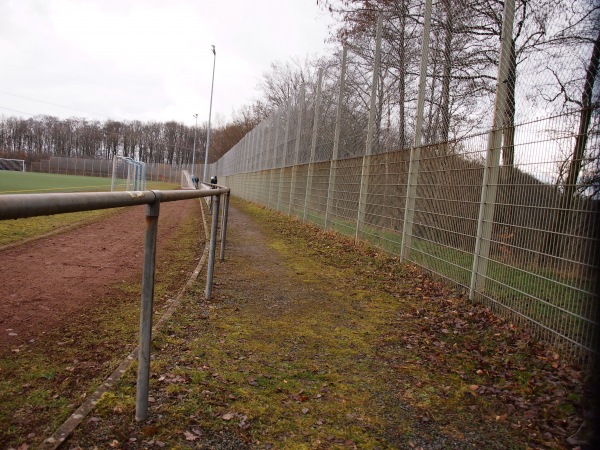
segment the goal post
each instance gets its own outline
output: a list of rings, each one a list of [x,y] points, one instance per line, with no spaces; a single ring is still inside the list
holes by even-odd
[[[189,171],[185,170],[181,170],[181,189],[195,189],[195,186]]]
[[[18,159],[0,158],[0,170],[5,170],[14,171],[25,172],[26,170],[25,160]]]
[[[140,161],[136,161],[129,157],[115,156],[113,160],[111,191],[143,191],[146,187],[146,164]]]

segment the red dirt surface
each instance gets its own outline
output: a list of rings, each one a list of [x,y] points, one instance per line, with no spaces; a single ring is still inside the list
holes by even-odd
[[[91,306],[100,306],[96,303],[115,290],[114,284],[125,282],[129,283],[141,281],[142,272],[145,218],[145,206],[126,208],[104,220],[5,250],[0,252],[0,354],[72,319]],[[161,204],[158,232],[158,253],[171,234],[176,231],[190,210],[191,200],[165,203]]]

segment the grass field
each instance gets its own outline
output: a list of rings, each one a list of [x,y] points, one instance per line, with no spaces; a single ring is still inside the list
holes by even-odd
[[[111,187],[111,178],[77,176],[41,173],[34,173],[10,171],[0,171],[0,194],[7,194],[53,192],[71,192],[94,191],[110,191]]]
[[[111,191],[111,178],[67,175],[27,172],[5,171],[0,171],[0,194],[41,193],[72,192],[101,191]],[[157,182],[148,182],[145,189],[161,189],[168,190],[176,188],[178,184]]]
[[[0,171],[0,194],[19,194],[100,191],[110,191],[111,185],[111,178],[76,176],[41,173],[28,173],[8,171]],[[115,210],[109,209],[107,210],[87,211],[50,216],[34,217],[14,220],[0,221],[0,247],[12,244],[37,237],[101,219]],[[178,184],[156,182],[152,182],[145,185],[148,190],[152,189],[171,190],[177,188]]]

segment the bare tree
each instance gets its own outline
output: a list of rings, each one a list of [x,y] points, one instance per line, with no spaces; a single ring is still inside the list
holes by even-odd
[[[278,108],[285,107],[289,99],[295,95],[303,84],[307,85],[315,83],[317,69],[319,66],[319,61],[292,59],[291,61],[281,62],[279,61],[271,63],[270,70],[264,73],[258,84],[258,89],[261,93],[263,98],[262,102],[267,116]]]

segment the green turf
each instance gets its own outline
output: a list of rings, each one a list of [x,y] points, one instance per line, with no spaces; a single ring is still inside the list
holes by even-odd
[[[111,178],[65,175],[42,173],[7,171],[0,171],[0,194],[34,193],[43,192],[70,192],[93,191],[110,191],[111,187]]]
[[[106,191],[111,191],[111,178],[52,174],[42,173],[7,171],[0,171],[0,194],[48,193],[65,192]],[[155,189],[169,190],[178,188],[178,184],[159,182],[152,182],[148,181],[146,184],[146,190]]]
[[[54,193],[67,192],[98,191],[111,191],[111,178],[76,176],[39,173],[27,173],[7,171],[0,171],[0,194]],[[67,229],[73,225],[101,219],[107,214],[107,210],[97,210],[27,218],[12,220],[0,220],[0,246],[8,245],[63,229]],[[145,189],[171,190],[176,189],[180,186],[174,183],[152,182],[148,181]]]

